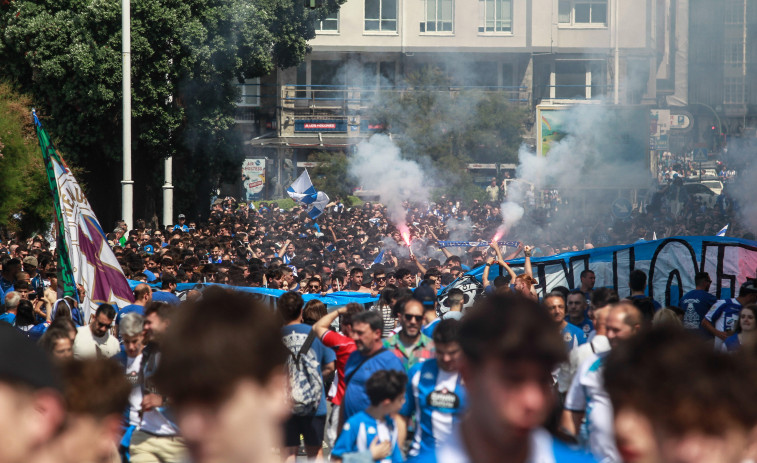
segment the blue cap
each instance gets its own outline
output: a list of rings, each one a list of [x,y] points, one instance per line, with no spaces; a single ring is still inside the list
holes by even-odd
[[[154,253],[154,248],[153,246],[148,244],[143,247],[143,251],[150,255],[153,255]]]

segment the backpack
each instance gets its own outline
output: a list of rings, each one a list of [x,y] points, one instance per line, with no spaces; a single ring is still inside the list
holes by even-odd
[[[315,339],[315,332],[311,330],[304,343],[296,354],[290,350],[290,355],[286,361],[286,365],[289,381],[288,397],[292,406],[292,414],[300,416],[314,415],[321,401],[323,389],[323,383],[319,368],[319,364],[314,353],[310,349]]]

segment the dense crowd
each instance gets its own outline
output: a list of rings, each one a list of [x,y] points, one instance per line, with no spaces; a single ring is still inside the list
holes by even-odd
[[[526,201],[523,220],[505,230],[504,240],[529,242],[504,248],[491,239],[502,226],[499,195],[492,201],[466,205],[444,198],[433,204],[406,204],[405,222],[394,223],[382,204],[343,205],[337,198],[315,221],[301,207],[286,211],[271,204],[236,204],[231,198],[215,201],[206,222],[187,221],[181,214],[173,227],[153,227],[139,220],[134,229],[121,222],[107,238],[127,278],[135,281],[134,304],[125,307],[103,304],[87,319],[74,298],[59,298],[56,256],[44,238],[6,240],[0,250],[0,347],[6,354],[0,368],[0,442],[0,462],[253,462],[310,460],[400,462],[498,462],[504,459],[520,462],[744,462],[754,458],[757,409],[749,392],[757,380],[754,356],[757,351],[757,286],[751,279],[742,285],[737,297],[718,301],[709,292],[712,281],[707,273],[692,275],[697,287],[682,297],[679,307],[664,307],[645,295],[647,275],[636,269],[628,277],[628,290],[594,289],[595,273],[584,270],[577,288],[555,288],[538,298],[529,259],[561,252],[682,234],[713,234],[732,218],[734,204],[726,197],[711,208],[703,208],[695,199],[671,193],[676,181],[656,192],[626,220],[565,214],[574,205],[554,193],[544,205]],[[285,290],[270,308],[253,294],[213,286],[176,296],[177,284],[203,282]],[[463,272],[484,265],[482,291],[474,300],[454,287],[440,306],[439,291]],[[344,291],[371,293],[370,303],[328,308],[315,296]],[[505,261],[524,256],[523,273],[515,274]],[[483,241],[485,246],[446,247],[445,241]],[[489,275],[494,263],[502,263],[509,275]],[[749,238],[734,220],[731,231]]]

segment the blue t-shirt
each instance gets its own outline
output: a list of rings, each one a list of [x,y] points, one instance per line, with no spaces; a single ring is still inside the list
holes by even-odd
[[[418,425],[413,442],[408,454],[414,456],[425,450],[434,448],[449,437],[454,425],[458,423],[465,409],[466,403],[466,393],[459,372],[445,372],[439,368],[436,359],[430,359],[411,368],[408,375],[409,380],[406,387],[405,402],[399,414],[407,417],[415,417]]]
[[[579,328],[569,323],[567,323],[565,327],[561,330],[561,335],[565,343],[567,352],[569,352],[574,348],[580,345],[585,343],[587,339],[584,335],[584,332]]]
[[[568,323],[575,326],[581,330],[584,336],[584,340],[588,340],[589,333],[594,330],[593,324],[588,317],[584,317],[580,323],[574,324],[570,322]]]
[[[306,340],[312,328],[308,325],[304,324],[295,324],[282,327],[282,339],[285,345],[292,353],[296,355]],[[322,366],[335,361],[336,356],[333,350],[325,347],[321,341],[316,337],[307,355],[313,355],[318,363],[318,372],[322,377]],[[323,416],[327,414],[326,395],[325,386],[322,390],[322,397],[317,410],[314,416]]]
[[[345,380],[350,377],[350,380],[346,387],[343,404],[345,419],[349,419],[353,415],[364,410],[370,405],[370,401],[365,390],[365,384],[372,374],[380,370],[396,370],[404,373],[405,370],[400,360],[395,354],[388,350],[384,350],[371,358],[361,365],[359,369],[353,374],[353,372],[356,368],[363,360],[364,356],[360,351],[356,351],[351,354],[346,363],[344,372]]]
[[[117,314],[115,319],[116,325],[119,325],[123,316],[129,313],[135,312],[141,315],[144,315],[144,306],[136,304],[130,304],[119,310]]]
[[[393,421],[388,415],[380,422],[364,411],[360,411],[347,420],[335,444],[331,454],[340,458],[345,454],[368,451],[371,443],[378,436],[380,443],[390,439],[392,446],[392,451],[386,459],[375,461],[383,463],[400,463],[404,461],[398,445],[398,433]]]
[[[6,312],[1,315],[0,316],[0,322],[4,322],[9,324],[12,326],[15,324],[16,314]]]
[[[701,327],[701,323],[708,311],[717,300],[716,296],[704,290],[696,289],[685,294],[679,303],[679,307],[684,310],[683,327],[689,330],[696,330],[708,339],[712,339],[713,335],[705,329]]]
[[[172,293],[164,291],[154,291],[152,294],[153,301],[167,303],[171,305],[179,305],[181,301],[180,301],[178,297]]]

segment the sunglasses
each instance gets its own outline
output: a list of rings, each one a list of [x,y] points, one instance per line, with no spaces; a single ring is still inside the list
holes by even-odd
[[[313,290],[319,290],[320,288],[320,286],[308,286],[308,289]]]
[[[374,279],[377,281],[385,281],[388,279],[385,277],[378,277]]]
[[[418,322],[420,322],[423,320],[423,316],[421,315],[417,315],[405,314],[404,316],[405,320],[409,322],[414,320]]]

